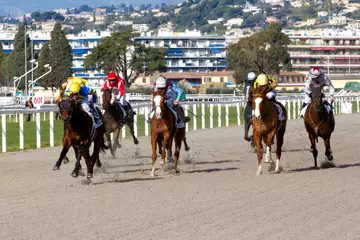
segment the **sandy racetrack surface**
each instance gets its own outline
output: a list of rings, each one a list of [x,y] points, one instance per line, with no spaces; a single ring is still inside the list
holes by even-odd
[[[249,144],[243,140],[243,126],[192,132],[188,132],[188,141],[191,148],[189,152],[181,151],[180,176],[157,170],[158,177],[150,177],[151,160],[150,139],[141,138],[138,148],[128,140],[122,141],[122,149],[117,150],[117,159],[112,159],[109,153],[101,158],[104,168],[96,170],[92,184],[84,185],[81,177],[75,179],[69,176],[74,166],[74,150],[69,151],[70,164],[62,165],[60,171],[53,172],[52,168],[60,153],[60,148],[44,149],[13,153],[0,154],[0,239],[47,239],[155,239],[327,239],[360,239],[360,130],[360,115],[336,116],[336,127],[331,141],[334,158],[335,168],[312,170],[308,167],[313,165],[312,155],[309,151],[310,142],[301,120],[289,121],[285,139],[284,150],[281,165],[285,171],[279,174],[267,174],[268,165],[263,165],[264,172],[263,176],[255,176],[257,168],[256,154],[250,149]],[[319,163],[325,159],[323,141],[319,138]],[[85,162],[81,162],[85,169]]]

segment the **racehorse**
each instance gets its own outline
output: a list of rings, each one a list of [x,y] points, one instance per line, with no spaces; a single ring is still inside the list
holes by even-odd
[[[81,166],[80,164],[81,156],[83,156],[86,162],[87,168],[87,178],[88,180],[93,177],[93,169],[96,162],[99,168],[101,164],[99,157],[100,150],[104,152],[107,148],[104,143],[104,139],[105,129],[104,124],[95,129],[93,121],[89,115],[82,109],[80,104],[68,97],[66,97],[60,101],[59,105],[60,113],[60,117],[64,120],[65,124],[64,129],[63,148],[60,154],[60,156],[53,169],[54,170],[59,170],[62,162],[68,151],[71,146],[74,148],[76,159],[75,167],[71,175],[75,178],[78,177]],[[92,142],[94,143],[93,153],[90,157],[89,149]],[[99,115],[102,121],[103,120],[101,112],[97,109]]]
[[[325,153],[326,156],[329,161],[332,161],[333,159],[332,151],[330,145],[330,139],[331,135],[334,130],[335,126],[335,121],[334,117],[332,113],[329,115],[326,109],[325,105],[323,101],[323,95],[320,87],[314,87],[311,94],[310,93],[311,103],[307,107],[304,116],[304,122],[307,133],[308,132],[311,145],[312,155],[313,153],[315,167],[317,167],[317,163],[318,149],[317,151],[315,140],[318,142],[318,138],[319,136],[324,139],[324,143],[326,148]]]
[[[280,160],[282,151],[281,149],[284,141],[284,133],[285,135],[287,121],[286,116],[287,116],[285,107],[280,103],[276,102],[282,109],[285,119],[281,121],[278,118],[278,114],[276,109],[274,105],[271,101],[266,98],[266,87],[260,86],[254,90],[252,102],[252,106],[254,110],[253,127],[253,132],[254,140],[256,147],[258,162],[258,168],[257,175],[262,174],[262,170],[261,163],[263,156],[263,152],[262,139],[266,146],[266,153],[264,163],[273,163],[271,155],[271,147],[276,135],[276,143],[277,147],[276,152],[276,162],[275,173],[280,172],[279,165]]]
[[[155,163],[157,156],[156,149],[160,139],[162,143],[161,166],[165,163],[165,160],[167,156],[167,162],[171,161],[172,153],[172,141],[174,140],[175,144],[174,163],[174,169],[176,173],[178,173],[177,166],[181,148],[181,144],[185,137],[185,128],[177,129],[176,124],[176,119],[169,107],[165,103],[165,95],[166,89],[160,89],[162,90],[152,91],[153,99],[153,106],[155,110],[155,114],[152,118],[151,127],[151,134],[152,156],[152,167],[151,176],[155,176]]]
[[[119,89],[107,90],[103,90],[102,99],[102,106],[105,111],[103,116],[104,116],[106,130],[105,134],[111,150],[111,154],[115,157],[115,152],[118,147],[120,148],[121,146],[118,139],[120,131],[124,125],[124,122],[129,127],[131,135],[132,135],[134,144],[137,145],[139,142],[135,135],[134,128],[134,116],[136,113],[131,109],[125,119],[124,120],[123,111],[121,111],[116,103],[111,103],[112,97],[115,97]],[[111,142],[110,133],[114,132],[114,142],[112,145]],[[130,107],[131,108],[131,104],[127,103]]]

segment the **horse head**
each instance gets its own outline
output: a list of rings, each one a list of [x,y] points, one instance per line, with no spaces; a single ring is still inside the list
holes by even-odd
[[[104,109],[104,110],[108,110],[108,108],[114,104],[116,95],[118,94],[118,89],[116,88],[112,89],[109,89],[103,90],[102,99],[102,105]]]
[[[254,109],[255,119],[260,120],[264,111],[264,105],[266,100],[267,102],[266,95],[266,90],[265,88],[260,86],[260,87],[257,88],[253,90],[252,101],[252,108]]]
[[[310,95],[312,106],[314,107],[316,111],[320,112],[323,106],[323,102],[322,100],[324,96],[322,92],[320,87],[313,87],[312,92]]]
[[[71,119],[72,115],[74,111],[75,106],[75,102],[72,98],[66,97],[65,96],[58,104],[58,106],[60,110],[60,117],[65,123],[69,123],[69,122]]]
[[[162,118],[164,110],[165,104],[165,90],[161,89],[162,90],[154,91],[153,89],[153,107],[155,110],[155,115],[158,120]]]

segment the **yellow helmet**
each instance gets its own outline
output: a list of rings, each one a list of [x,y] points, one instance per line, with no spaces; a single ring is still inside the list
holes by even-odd
[[[259,86],[263,86],[268,84],[268,77],[264,74],[260,74],[257,78],[257,79],[256,81]]]
[[[71,94],[75,94],[80,92],[81,86],[79,84],[72,82],[69,88],[70,89],[68,89]]]
[[[69,77],[67,80],[68,84],[69,83],[71,82],[76,83],[80,85],[85,85],[87,84],[87,80],[84,79],[79,77]]]

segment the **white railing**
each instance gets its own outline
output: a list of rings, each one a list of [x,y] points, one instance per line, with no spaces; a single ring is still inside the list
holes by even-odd
[[[31,135],[36,135],[36,147],[41,149],[41,141],[42,131],[49,131],[48,140],[48,145],[53,148],[55,144],[55,136],[62,136],[63,132],[55,132],[55,127],[54,112],[56,112],[56,108],[52,109],[33,109],[29,110],[21,109],[16,109],[4,111],[0,111],[2,128],[1,132],[2,152],[6,152],[8,148],[7,144],[8,140],[13,144],[9,147],[12,149],[24,149],[24,138],[29,139]],[[220,127],[234,125],[242,125],[244,121],[243,117],[244,103],[241,101],[203,102],[187,102],[183,103],[186,116],[191,116],[191,122],[186,124],[186,131],[209,128]],[[134,118],[135,133],[137,137],[139,135],[149,136],[150,127],[147,122],[149,114],[151,110],[151,105],[147,103],[145,104],[139,104],[132,106],[137,113]],[[347,114],[355,112],[360,112],[360,106],[359,104],[360,96],[349,96],[345,97],[335,97],[334,110],[334,114]],[[303,101],[302,97],[296,99],[278,100],[287,108],[287,116],[289,120],[299,119],[299,114]],[[24,123],[24,115],[32,114],[32,122],[35,122],[35,128],[31,134],[25,134]],[[17,138],[12,134],[19,134],[19,142],[14,147],[13,139]],[[122,138],[125,138],[127,134],[127,127],[122,128]],[[41,126],[48,120],[48,130]],[[7,127],[9,127],[9,132],[12,136],[7,135]]]

